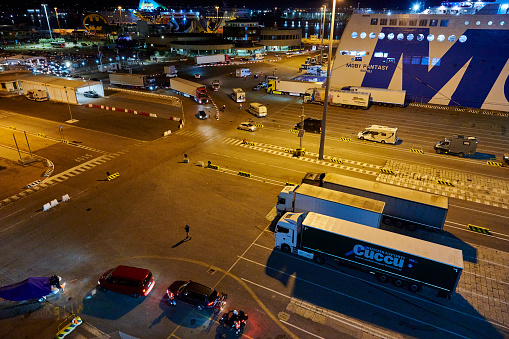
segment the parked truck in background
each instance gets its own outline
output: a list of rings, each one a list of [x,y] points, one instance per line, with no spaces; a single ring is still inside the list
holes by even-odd
[[[377,88],[367,87],[359,87],[349,86],[351,87],[342,88],[353,92],[370,93],[370,103],[374,105],[393,107],[394,106],[403,107],[405,106],[406,90],[394,90]]]
[[[440,297],[449,298],[457,287],[463,268],[463,258],[461,250],[394,233],[344,220],[331,217],[312,212],[304,213],[294,213],[288,212],[278,222],[275,229],[275,247],[289,253],[294,253],[312,260],[319,264],[326,264],[347,265],[375,275],[380,282],[391,282],[398,287],[404,287],[413,292],[419,292],[425,286],[435,289]]]
[[[294,212],[298,213],[310,211],[376,228],[380,227],[382,213],[384,206],[383,202],[358,196],[327,189],[316,186],[305,184],[292,186],[285,186],[279,194],[276,207],[278,217],[288,212]]]
[[[360,196],[385,202],[382,219],[382,222],[387,225],[392,224],[398,228],[405,227],[410,231],[414,231],[418,228],[437,230],[443,230],[444,225],[448,210],[448,197],[441,196],[397,186],[350,177],[345,176],[332,173],[307,173],[301,182],[329,189]]]
[[[334,88],[330,88],[329,93],[328,104],[335,106],[340,106],[344,108],[351,108],[355,109],[360,108],[367,109],[369,108],[370,96],[368,93],[353,92],[349,91],[345,91]],[[325,96],[325,88],[309,88],[304,95],[303,101],[306,103],[324,104]]]
[[[453,135],[451,138],[445,138],[437,142],[434,147],[436,153],[455,154],[462,158],[465,155],[472,155],[476,153],[478,142],[477,138],[472,136]]]
[[[205,104],[209,102],[208,97],[206,86],[201,84],[196,83],[185,79],[179,78],[171,78],[170,81],[170,88],[180,94],[185,96],[190,97],[197,102],[201,104]]]
[[[229,55],[222,54],[218,54],[216,55],[196,56],[195,61],[197,65],[212,64],[216,64],[220,63],[223,64],[230,63],[230,59]]]
[[[117,73],[110,73],[109,76],[110,84],[119,87],[130,87],[141,88],[149,90],[153,90],[156,89],[156,82],[154,77],[150,75],[139,74]]]
[[[170,66],[165,66],[164,68],[164,72],[166,75],[166,77],[172,78],[177,76],[177,71],[174,64]]]
[[[267,93],[274,94],[279,94],[300,96],[304,95],[308,89],[316,87],[322,87],[323,82],[296,81],[290,81],[271,79],[267,81]]]

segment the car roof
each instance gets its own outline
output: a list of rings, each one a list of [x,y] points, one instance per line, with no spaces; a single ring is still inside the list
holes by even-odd
[[[215,290],[212,288],[204,285],[190,280],[186,286],[187,291],[188,290],[191,290],[198,293],[209,296]]]
[[[151,272],[147,269],[138,268],[134,267],[120,265],[116,267],[112,273],[113,276],[119,276],[125,278],[130,278],[136,280],[142,280],[146,278]]]

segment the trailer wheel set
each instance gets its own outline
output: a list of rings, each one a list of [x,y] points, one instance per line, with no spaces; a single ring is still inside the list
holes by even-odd
[[[412,231],[416,231],[418,227],[415,224],[411,223],[407,223],[400,220],[396,220],[394,223],[394,226],[398,228],[403,228],[404,226],[407,230]],[[386,225],[390,225],[394,222],[393,221],[390,217],[383,217],[383,218],[382,222]]]

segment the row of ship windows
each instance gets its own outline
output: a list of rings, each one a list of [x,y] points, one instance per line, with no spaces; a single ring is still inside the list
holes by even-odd
[[[428,19],[405,19],[407,18],[399,19],[393,18],[389,19],[385,18],[377,19],[379,18],[371,18],[371,25],[378,25],[378,22],[380,25],[399,26],[417,26],[424,27],[428,26]],[[440,24],[440,27],[448,27],[449,20],[445,19],[440,20],[436,19],[429,19],[429,27],[436,27]],[[476,21],[474,24],[478,26],[481,25],[481,21]],[[493,25],[493,21],[488,21],[486,24],[490,26]],[[463,23],[467,26],[471,23],[468,20]],[[501,21],[499,24],[502,26],[505,25],[505,21]]]
[[[405,38],[404,34],[400,32],[397,36],[393,33],[386,34],[382,32],[378,34],[378,39],[382,40],[386,38],[389,40],[393,40],[396,36],[396,40],[404,40]],[[405,37],[408,41],[412,41],[415,37],[419,41],[423,41],[425,37],[424,34],[419,34],[416,36],[413,34],[409,34]],[[359,34],[356,32],[352,32],[351,37],[355,39],[355,38],[360,37],[361,39],[365,39],[367,35],[368,36],[366,32],[362,32]],[[443,34],[437,35],[437,41],[442,42],[447,38]],[[450,35],[447,39],[449,42],[453,42],[457,39],[455,35]],[[428,34],[426,38],[430,42],[434,40],[435,36],[432,34]],[[468,39],[465,35],[461,35],[458,40],[462,43]],[[376,34],[372,32],[368,34],[370,39],[374,39],[376,36]]]
[[[421,65],[425,65],[440,66],[441,58],[432,57],[424,56],[423,57],[419,56],[412,56],[404,55],[402,59],[402,63],[404,64]],[[366,57],[366,51],[348,51],[344,50],[340,51],[341,55],[350,55],[355,57],[353,60],[362,62],[365,55]],[[388,53],[380,52],[375,52],[373,55],[374,58],[385,58],[387,63],[395,63],[395,58],[389,58]]]

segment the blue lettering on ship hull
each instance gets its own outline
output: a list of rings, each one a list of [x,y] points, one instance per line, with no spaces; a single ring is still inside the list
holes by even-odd
[[[438,93],[445,84],[469,62],[469,63],[448,104],[480,108],[488,95],[509,57],[509,30],[466,30],[464,34],[467,38],[466,42],[460,43],[457,35],[454,44],[446,40],[441,42],[433,41],[434,44],[452,44],[448,51],[441,57],[439,65],[433,67],[428,71],[429,66],[421,64],[423,57],[428,57],[431,65],[433,57],[440,57],[440,56],[429,55],[429,43],[426,38],[430,30],[426,28],[392,28],[386,27],[381,30],[386,36],[392,32],[396,37],[400,33],[404,34],[404,40],[389,39],[378,40],[373,53],[379,52],[388,53],[388,58],[393,58],[395,63],[388,63],[386,58],[378,58],[372,57],[370,64],[366,67],[372,67],[373,72],[366,72],[362,83],[362,87],[369,87],[388,88],[399,61],[403,56],[402,71],[402,88],[407,91],[407,96],[413,96],[417,100],[427,102]],[[504,97],[495,99],[498,103],[506,103],[509,96],[509,85],[506,78],[503,89]],[[416,38],[419,34],[423,34],[425,39],[418,42]],[[414,39],[410,41],[406,38],[410,33],[414,34]],[[374,66],[376,65],[383,66],[383,69]]]

